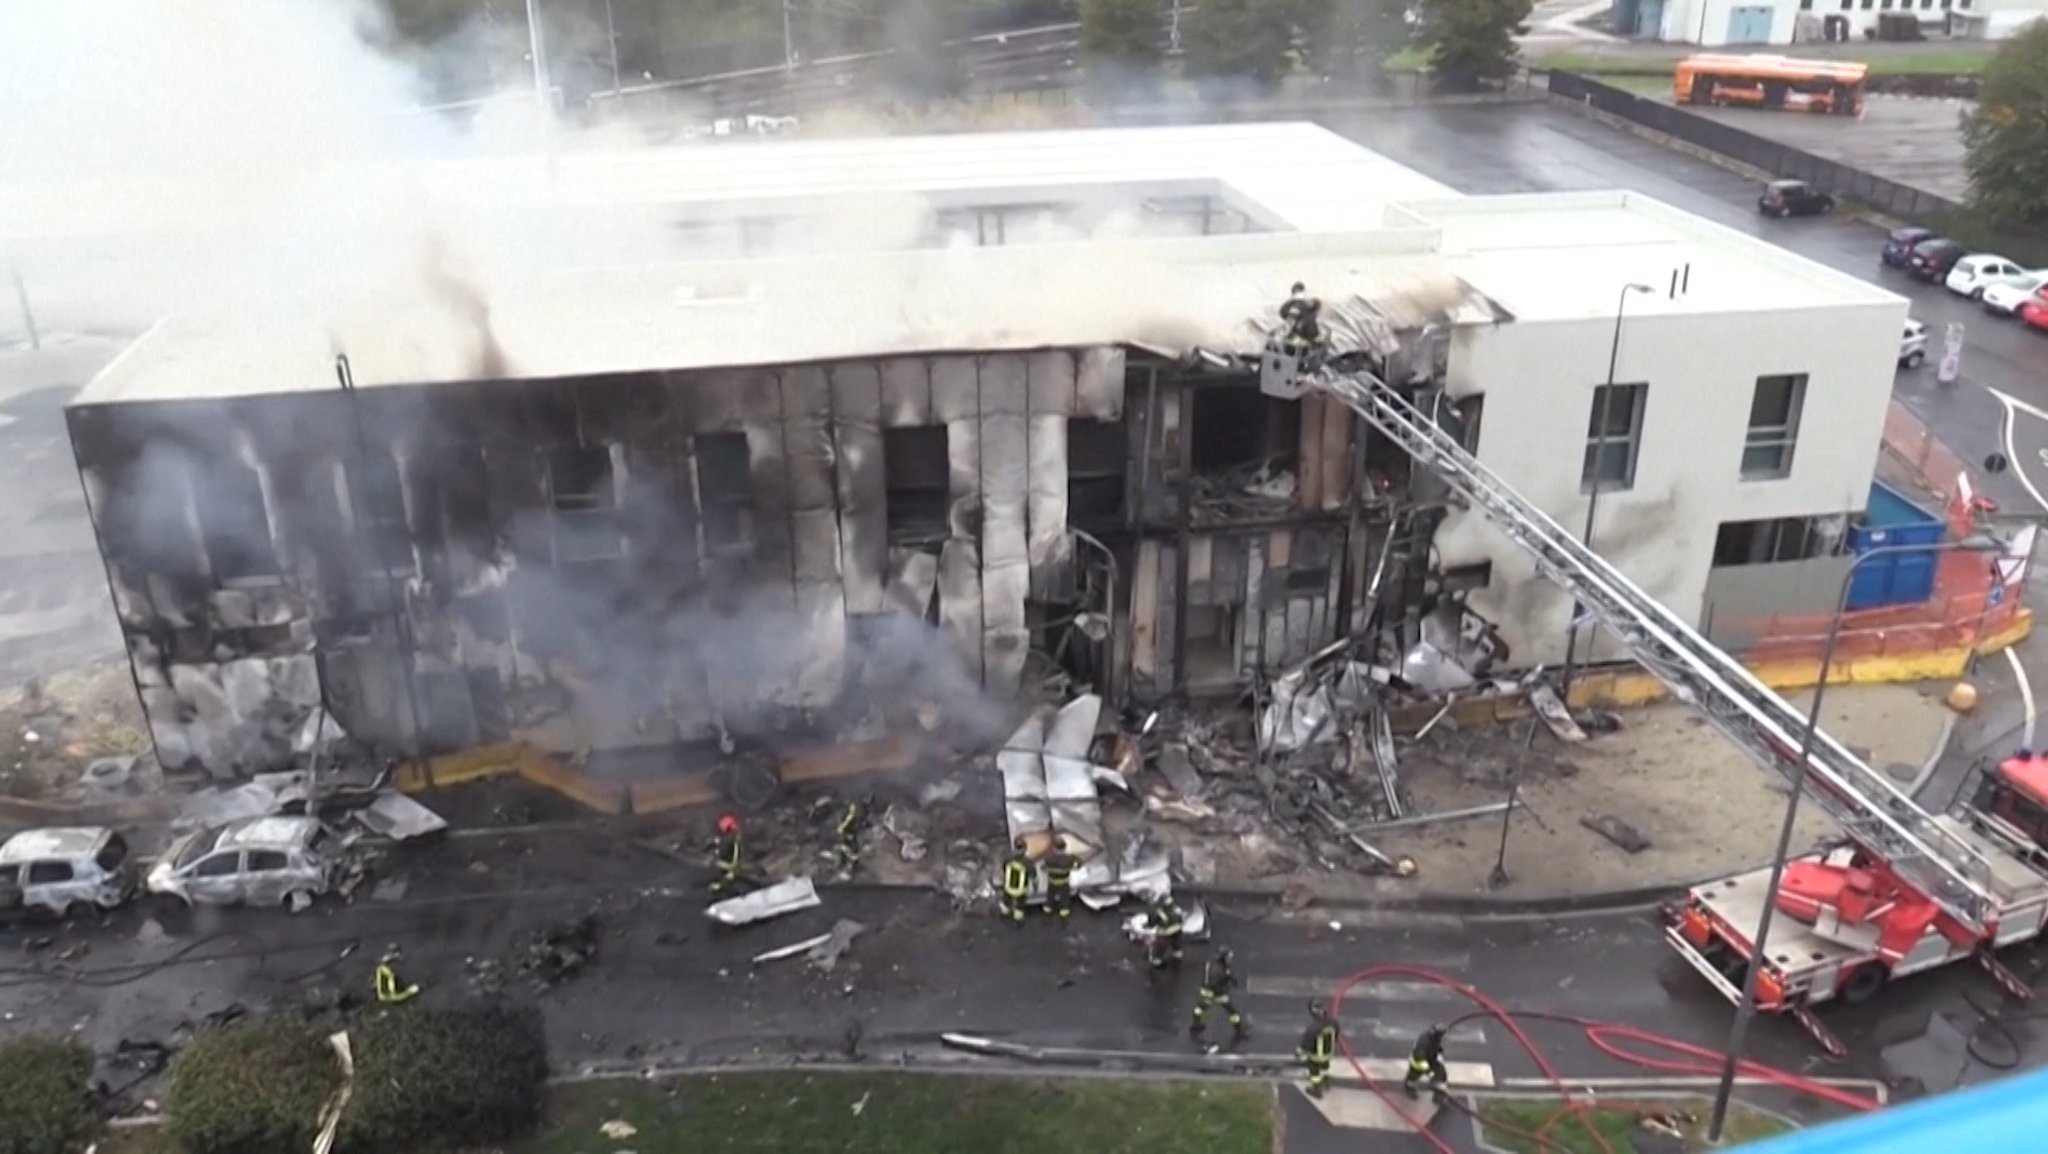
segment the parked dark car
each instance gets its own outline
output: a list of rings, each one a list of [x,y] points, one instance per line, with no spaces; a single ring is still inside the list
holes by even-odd
[[[1906,227],[1895,230],[1889,234],[1881,255],[1882,263],[1887,266],[1901,269],[1908,268],[1913,247],[1933,237],[1931,230],[1915,227]]]
[[[1766,183],[1757,201],[1759,214],[1780,218],[1826,214],[1833,211],[1836,205],[1835,198],[1829,193],[1800,180],[1780,180]]]
[[[1922,241],[1913,248],[1908,262],[1908,271],[1917,278],[1936,283],[1942,282],[1956,263],[1968,254],[1969,250],[1959,242],[1939,237],[1934,237]]]

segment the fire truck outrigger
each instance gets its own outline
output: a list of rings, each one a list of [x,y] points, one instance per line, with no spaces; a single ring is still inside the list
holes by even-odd
[[[1291,399],[1316,389],[1340,400],[1526,552],[1542,573],[1567,591],[1647,670],[1759,764],[1794,782],[1803,770],[1812,799],[1843,829],[1844,848],[1803,858],[1788,868],[1778,901],[1800,928],[1772,939],[1758,982],[1760,1009],[1791,1014],[1826,1048],[1840,1054],[1841,1046],[1809,1008],[1832,998],[1864,1000],[1898,976],[1973,957],[2018,998],[2031,992],[1992,956],[1993,949],[2040,936],[2048,912],[2048,759],[2025,753],[1984,774],[1975,798],[1937,818],[1835,739],[1816,731],[1802,759],[1805,716],[1494,474],[1414,402],[1442,373],[1443,365],[1332,348],[1325,334],[1282,330],[1270,338],[1259,365],[1262,392]],[[1767,869],[1695,887],[1666,932],[1669,943],[1723,994],[1738,1002],[1770,880]],[[1391,379],[1393,364],[1406,365],[1407,379]]]

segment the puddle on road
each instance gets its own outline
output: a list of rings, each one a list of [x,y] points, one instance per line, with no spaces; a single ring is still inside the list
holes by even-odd
[[[2020,1021],[2007,1021],[2003,1030],[1996,1024],[1985,1027],[1983,1017],[1968,1007],[1933,1014],[1924,1033],[1886,1047],[1880,1053],[1886,1076],[1894,1085],[1917,1083],[1917,1088],[1932,1093],[1944,1092],[1963,1084],[1987,1081],[2002,1075],[2007,1064],[2016,1065],[2026,1057],[2031,1031]],[[1971,1042],[1972,1034],[1977,1035],[1973,1055]]]

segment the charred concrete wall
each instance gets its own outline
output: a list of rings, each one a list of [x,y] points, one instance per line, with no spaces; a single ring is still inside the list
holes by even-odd
[[[855,688],[927,694],[1015,690],[1039,626],[1034,602],[1075,592],[1069,501],[1122,485],[1102,459],[1124,425],[1125,358],[1113,349],[813,365],[761,372],[677,373],[369,389],[207,401],[83,407],[68,412],[70,431],[143,704],[164,765],[231,777],[287,764],[320,703],[347,734],[385,751],[440,750],[518,737],[572,755],[700,739],[834,708]],[[1086,467],[1070,476],[1069,440],[1084,446]]]

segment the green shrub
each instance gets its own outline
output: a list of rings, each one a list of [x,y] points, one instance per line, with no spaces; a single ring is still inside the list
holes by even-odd
[[[322,1031],[297,1019],[270,1017],[236,1024],[200,1035],[179,1054],[171,1069],[167,1095],[167,1134],[187,1154],[271,1154],[311,1148],[319,1110],[340,1083],[340,1066]]]
[[[71,1042],[39,1038],[25,1038],[0,1045],[0,1154],[67,1154],[81,1145],[94,1126],[90,1084],[94,1063],[90,1051]]]
[[[462,1147],[512,1140],[532,1130],[541,1118],[547,1074],[545,1038],[537,1010],[502,1007],[447,1011],[409,1007],[360,1019],[351,1032],[358,1079],[336,1144],[348,1154],[388,1154],[393,1151]]]

